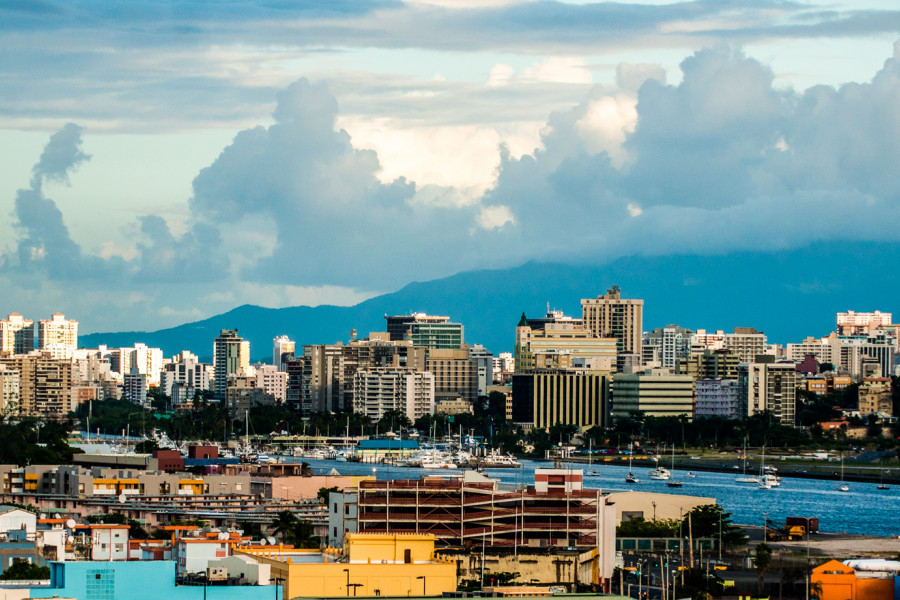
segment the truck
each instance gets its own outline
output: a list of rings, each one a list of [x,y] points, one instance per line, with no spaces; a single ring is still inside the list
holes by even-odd
[[[812,517],[798,517],[787,517],[785,523],[786,527],[795,526],[803,526],[804,528],[808,527],[810,534],[817,534],[819,531],[819,522],[818,518]]]
[[[786,525],[784,527],[778,528],[771,528],[767,530],[767,540],[774,541],[781,541],[785,540],[789,541],[800,540],[804,539],[806,532],[805,525]]]

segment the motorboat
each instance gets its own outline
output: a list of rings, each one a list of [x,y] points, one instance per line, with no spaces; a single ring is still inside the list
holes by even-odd
[[[668,480],[671,474],[668,470],[661,466],[657,466],[657,467],[649,472],[649,478],[653,480]]]

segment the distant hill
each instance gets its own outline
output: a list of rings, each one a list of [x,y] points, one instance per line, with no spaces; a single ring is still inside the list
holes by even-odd
[[[624,297],[645,299],[644,330],[674,324],[694,329],[731,329],[735,326],[752,326],[766,333],[773,342],[801,341],[806,335],[823,336],[834,329],[835,312],[847,310],[866,311],[876,310],[893,311],[895,301],[900,295],[900,274],[896,263],[900,253],[900,243],[828,242],[790,251],[733,253],[719,256],[633,256],[602,265],[575,265],[531,262],[515,268],[466,272],[438,280],[413,283],[396,292],[379,296],[351,307],[322,306],[273,309],[246,305],[208,319],[154,332],[97,333],[78,337],[80,346],[129,346],[139,342],[163,349],[166,357],[187,349],[203,357],[211,357],[213,340],[222,328],[236,328],[251,344],[252,359],[271,360],[272,338],[284,334],[301,344],[348,341],[351,329],[356,329],[360,337],[385,329],[384,315],[420,312],[448,316],[464,325],[466,342],[481,343],[495,353],[512,350],[515,327],[523,311],[529,316],[541,316],[549,305],[574,316],[580,315],[580,299],[603,294],[612,283],[620,286]]]

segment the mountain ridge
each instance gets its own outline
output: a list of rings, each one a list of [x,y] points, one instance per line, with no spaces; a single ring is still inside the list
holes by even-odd
[[[900,242],[821,242],[797,249],[765,252],[750,251],[720,255],[629,256],[599,265],[531,261],[514,268],[467,271],[431,281],[410,283],[398,290],[349,306],[324,305],[269,308],[246,304],[202,320],[152,332],[106,332],[79,336],[80,346],[128,347],[137,342],[162,348],[166,357],[187,349],[204,358],[211,356],[213,341],[220,329],[235,329],[250,342],[253,359],[271,359],[272,338],[285,334],[300,345],[347,341],[353,328],[362,338],[372,331],[385,331],[384,315],[411,311],[450,316],[451,321],[463,323],[467,343],[482,343],[495,354],[513,349],[515,327],[523,311],[532,317],[544,314],[547,304],[574,316],[580,314],[580,298],[597,297],[615,283],[621,288],[623,297],[644,299],[644,330],[676,323],[682,327],[731,330],[735,326],[754,326],[776,343],[798,342],[808,335],[824,336],[834,329],[834,313],[846,310],[891,312],[893,299],[900,296],[900,277],[894,264],[900,253]]]

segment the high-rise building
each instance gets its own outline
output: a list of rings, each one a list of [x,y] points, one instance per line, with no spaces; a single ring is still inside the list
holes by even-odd
[[[296,346],[295,342],[291,340],[286,336],[282,335],[273,339],[273,363],[279,371],[285,371],[287,359],[293,358],[295,353]]]
[[[685,416],[691,419],[694,414],[694,400],[695,396],[694,381],[690,375],[675,375],[670,373],[668,369],[651,369],[640,373],[630,374],[618,374],[614,377],[612,385],[612,412],[613,418],[627,417],[639,412],[647,416],[662,417]]]
[[[476,387],[476,392],[478,396],[486,396],[488,393],[488,387],[493,384],[493,354],[481,344],[474,344],[469,351],[470,360],[474,362],[477,380]]]
[[[757,361],[741,364],[739,370],[738,385],[742,414],[749,417],[769,410],[781,424],[791,426],[795,425],[796,403],[796,391],[799,377],[794,362],[775,362],[774,357],[768,356],[760,356]]]
[[[200,363],[199,358],[195,355],[188,351],[183,351],[164,366],[160,379],[161,388],[167,396],[171,398],[174,406],[190,402],[198,391],[207,391],[210,387],[209,375],[206,364]]]
[[[738,367],[740,360],[737,356],[724,349],[710,351],[705,349],[702,353],[695,353],[685,359],[679,359],[676,363],[676,374],[689,374],[696,379],[719,379],[736,380],[738,376]]]
[[[435,401],[461,399],[472,404],[478,397],[478,369],[476,364],[471,360],[468,346],[461,349],[435,349],[428,351],[426,362],[426,370],[432,373],[434,377]]]
[[[45,418],[62,419],[75,409],[75,397],[72,392],[72,364],[70,360],[53,358],[52,353],[35,350],[30,353],[8,357],[0,357],[0,364],[6,365],[7,369],[19,372],[20,393],[19,414],[27,416],[36,416]]]
[[[765,334],[756,330],[751,327],[734,327],[734,333],[728,334],[724,334],[723,341],[723,348],[738,356],[741,362],[750,362],[760,355],[766,354],[766,345],[767,339]]]
[[[665,368],[674,368],[678,359],[685,359],[691,355],[691,349],[692,331],[673,324],[665,327],[652,330],[644,336],[643,344],[657,349],[659,365]]]
[[[239,336],[237,330],[222,329],[214,342],[214,390],[216,395],[224,397],[227,389],[227,380],[229,376],[237,374],[240,369],[249,367],[249,358],[250,352],[249,343]]]
[[[67,320],[63,314],[57,312],[48,320],[40,320],[38,326],[38,350],[50,352],[54,358],[71,358],[77,346],[78,322],[74,320]]]
[[[389,339],[393,341],[409,340],[415,346],[425,347],[431,349],[457,349],[462,348],[464,341],[464,329],[462,324],[449,322],[449,317],[428,315],[424,313],[413,313],[412,315],[394,316],[386,316]]]
[[[34,349],[34,324],[32,320],[27,320],[17,313],[11,313],[6,320],[0,320],[0,353],[19,354],[24,354],[30,352]]]
[[[111,362],[114,371],[122,375],[140,374],[145,376],[146,386],[160,386],[160,376],[163,366],[163,351],[159,348],[151,348],[142,343],[137,343],[132,347],[119,348],[110,352]]]
[[[430,372],[405,369],[375,367],[356,371],[354,377],[353,408],[355,412],[366,415],[373,421],[377,421],[388,411],[399,411],[404,413],[412,422],[425,415],[433,414],[435,409],[435,398],[434,377]]]
[[[708,417],[719,417],[729,419],[738,419],[742,417],[740,407],[738,383],[736,379],[697,379],[695,383],[696,396],[695,411],[695,418]]]
[[[411,324],[415,323],[432,324],[439,324],[449,322],[449,316],[440,316],[428,315],[424,313],[413,313],[409,315],[403,315],[391,316],[385,315],[387,332],[391,341],[401,341],[405,339],[409,331]]]
[[[611,337],[598,337],[589,329],[584,326],[584,320],[565,317],[561,311],[550,311],[543,319],[529,319],[523,314],[516,329],[515,360],[516,373],[523,374],[536,369],[584,369],[609,372],[614,368],[616,361],[618,339]]]
[[[607,426],[607,416],[609,404],[609,380],[607,375],[593,372],[551,370],[553,371],[535,371],[525,374],[517,374],[512,377],[512,421],[537,428],[548,428],[556,424],[575,425],[582,429],[587,429],[593,426]]]
[[[0,364],[0,417],[5,417],[18,414],[20,399],[20,376],[19,372],[8,365]]]
[[[641,352],[643,300],[635,299],[622,299],[619,286],[612,286],[605,295],[600,295],[596,298],[581,299],[582,315],[585,326],[592,332],[595,337],[617,339],[617,352],[635,354],[639,356]]]
[[[286,401],[287,373],[278,369],[275,365],[260,365],[256,367],[256,387],[263,390],[274,398],[276,402],[281,403]]]

